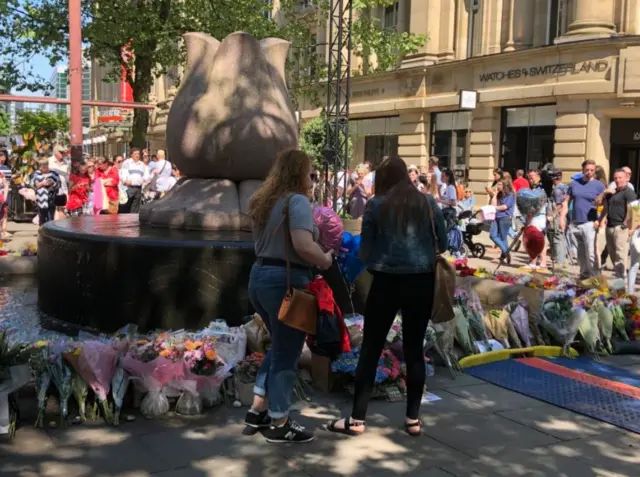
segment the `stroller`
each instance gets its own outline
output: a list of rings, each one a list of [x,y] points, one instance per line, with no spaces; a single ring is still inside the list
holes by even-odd
[[[487,249],[485,247],[482,243],[473,243],[473,237],[478,235],[487,228],[485,223],[477,218],[482,210],[475,211],[469,210],[463,210],[458,214],[458,219],[462,232],[462,236],[467,255],[470,254],[476,258],[483,258]]]

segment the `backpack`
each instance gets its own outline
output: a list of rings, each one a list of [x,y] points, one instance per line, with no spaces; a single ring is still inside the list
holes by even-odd
[[[465,189],[463,185],[459,183],[456,185],[457,199],[458,201],[462,201],[464,199]]]

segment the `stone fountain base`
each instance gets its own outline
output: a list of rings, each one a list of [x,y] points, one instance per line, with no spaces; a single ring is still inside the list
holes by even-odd
[[[251,312],[247,290],[250,270],[255,258],[251,234],[246,232],[215,232],[160,229],[140,224],[137,214],[74,217],[45,224],[40,231],[38,242],[38,305],[41,310],[54,318],[84,327],[91,327],[105,332],[114,331],[129,323],[136,323],[142,331],[157,329],[200,329],[216,318],[224,318],[231,326],[241,324],[241,319]]]

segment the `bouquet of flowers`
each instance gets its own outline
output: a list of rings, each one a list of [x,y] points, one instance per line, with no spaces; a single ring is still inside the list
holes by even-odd
[[[507,305],[507,309],[510,315],[510,319],[515,330],[522,343],[525,347],[530,347],[532,337],[529,325],[529,319],[526,302],[522,300]]]
[[[124,370],[130,374],[131,378],[141,383],[143,389],[147,392],[139,408],[145,417],[152,418],[165,414],[169,409],[169,402],[163,391],[170,381],[181,378],[184,374],[185,368],[181,352],[176,345],[177,341],[175,335],[164,332],[151,341],[141,341],[126,354],[121,360],[121,364]]]
[[[111,383],[111,390],[114,403],[113,425],[118,426],[120,422],[119,419],[124,399],[129,383],[129,374],[125,371],[120,362],[120,357]]]
[[[107,400],[115,370],[118,357],[118,350],[111,344],[98,341],[86,341],[76,347],[74,352],[64,352],[64,358],[82,378],[93,391],[96,397],[98,404],[101,408],[105,419],[110,425],[113,421],[112,412]]]
[[[37,428],[43,428],[49,387],[51,383],[52,378],[47,364],[48,356],[47,350],[39,346],[36,353],[31,356],[30,364],[34,374],[34,380],[37,397],[38,406],[38,412],[34,426]]]
[[[8,433],[10,440],[14,436],[17,424],[19,411],[15,392],[27,383],[30,379],[30,372],[28,367],[24,364],[27,358],[23,352],[26,350],[26,346],[13,344],[9,343],[8,331],[5,330],[0,333],[0,434]]]
[[[72,394],[76,400],[78,406],[79,414],[79,418],[82,422],[86,421],[86,401],[88,394],[88,385],[80,375],[74,372],[71,382]]]
[[[216,339],[209,335],[203,335],[196,339],[185,341],[185,350],[184,355],[185,371],[184,376],[179,382],[182,393],[176,405],[176,412],[185,415],[194,415],[202,412],[203,400],[200,395],[205,396],[208,403],[216,403],[220,387],[223,381],[227,376],[229,369],[220,358],[215,348]]]
[[[586,310],[585,316],[580,325],[578,330],[585,344],[587,351],[593,355],[596,355],[600,343],[600,339],[598,327],[598,312],[594,309]]]
[[[60,402],[60,426],[65,427],[67,423],[68,411],[68,401],[72,393],[72,370],[64,361],[62,353],[50,348],[48,354],[46,363],[53,382],[58,390]]]
[[[574,307],[572,301],[575,295],[570,291],[564,292],[558,292],[553,294],[545,300],[541,308],[540,319],[540,325],[557,341],[562,345],[564,354],[570,356],[568,349],[574,340],[581,323],[585,317],[585,312],[583,308],[579,307]]]
[[[240,382],[249,384],[255,382],[257,375],[264,360],[264,354],[260,353],[252,353],[239,363],[235,368],[235,376]]]

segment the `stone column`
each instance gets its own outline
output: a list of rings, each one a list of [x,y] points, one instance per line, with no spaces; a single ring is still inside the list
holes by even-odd
[[[412,0],[410,8],[409,27],[409,31],[415,34],[421,34],[427,36],[429,39],[425,45],[420,48],[416,54],[406,56],[403,60],[401,68],[407,68],[422,67],[434,64],[436,62],[440,48],[439,38],[441,14],[441,2],[444,0],[432,0],[428,1],[420,0]]]
[[[572,20],[568,27],[567,35],[611,35],[615,33],[615,26],[613,18],[614,12],[614,0],[574,0],[574,4]]]
[[[400,122],[398,144],[398,155],[404,159],[407,164],[426,165],[428,161],[429,153],[428,149],[429,141],[428,142],[430,127],[430,114],[427,112],[414,112],[400,115],[399,120]]]
[[[483,205],[487,203],[485,187],[493,180],[492,170],[499,165],[500,157],[500,108],[480,105],[473,112],[470,139],[468,164],[469,168],[469,184],[477,198],[477,205]]]
[[[581,170],[581,164],[587,157],[587,136],[588,114],[588,102],[585,100],[573,100],[569,101],[558,101],[557,106],[557,112],[555,136],[554,151],[554,166],[563,170],[563,179],[565,181],[575,173]]]
[[[508,52],[515,50],[514,29],[514,20],[515,0],[508,0],[508,7],[509,11],[507,23],[507,41],[503,51]]]

